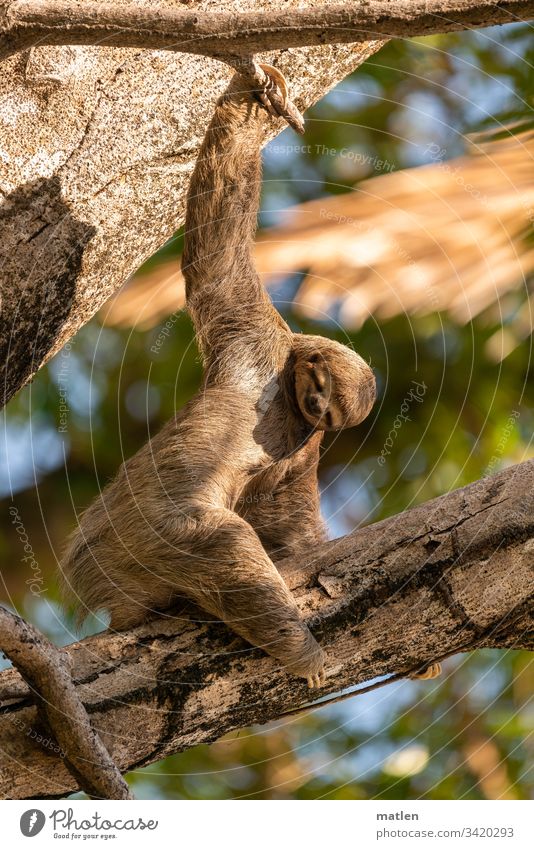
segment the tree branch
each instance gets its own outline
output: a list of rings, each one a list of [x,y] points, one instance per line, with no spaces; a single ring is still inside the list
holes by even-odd
[[[286,561],[280,568],[294,593],[301,610],[328,654],[329,675],[321,697],[392,672],[406,675],[442,657],[480,647],[534,648],[533,582],[534,560],[534,459],[323,546],[305,563]],[[273,660],[233,637],[224,625],[216,622],[196,622],[182,610],[124,633],[101,634],[68,647],[78,692],[111,756],[123,771],[146,765],[178,751],[217,739],[228,731],[253,724],[261,724],[302,708],[310,697],[304,683],[282,672]],[[0,675],[0,796],[18,797],[63,795],[77,786],[56,754],[37,744],[32,733],[37,713],[21,690],[17,673],[9,669]]]
[[[87,1],[81,3],[70,0],[13,0],[0,4],[0,57],[34,45],[96,45],[167,50],[220,57],[247,55],[268,50],[339,43],[352,43],[376,38],[411,37],[513,22],[534,16],[534,3],[529,0],[500,0],[432,0],[422,3],[417,0],[377,0],[323,8],[236,12],[193,11],[168,8],[140,8],[134,5],[118,6]]]
[[[52,752],[58,750],[73,778],[89,795],[109,799],[128,799],[133,798],[126,783],[91,725],[89,718],[72,681],[70,658],[69,654],[55,647],[31,625],[16,615],[0,606],[0,646],[2,651],[12,662],[28,686],[28,693],[37,703],[39,714],[50,729],[58,745],[48,738]]]

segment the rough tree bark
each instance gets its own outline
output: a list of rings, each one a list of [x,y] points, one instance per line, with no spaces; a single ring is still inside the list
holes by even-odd
[[[328,4],[312,8],[275,8],[268,11],[212,10],[207,12],[165,8],[159,5],[154,9],[128,4],[99,3],[88,0],[80,6],[79,0],[9,0],[0,3],[0,58],[33,45],[37,41],[42,45],[104,44],[108,47],[139,47],[215,56],[250,55],[261,51],[333,43],[353,43],[379,37],[410,37],[513,22],[534,12],[533,0],[440,0],[379,0],[354,2],[342,5]]]
[[[320,549],[305,563],[288,561],[281,566],[302,611],[327,652],[329,676],[321,697],[389,673],[410,673],[441,657],[481,647],[534,648],[533,582],[534,570],[534,459],[328,544]],[[282,672],[274,661],[237,639],[220,622],[197,623],[183,611],[124,633],[99,635],[69,646],[74,679],[93,724],[121,771],[139,768],[190,746],[213,741],[232,729],[273,720],[304,705],[310,697],[304,683]],[[76,783],[56,754],[37,742],[37,714],[28,697],[27,688],[14,670],[0,674],[0,796],[14,798],[57,796],[76,789]]]
[[[2,311],[0,330],[0,403],[5,403],[95,312],[147,257],[169,238],[182,221],[187,180],[216,98],[227,84],[231,70],[211,58],[126,47],[52,46],[28,48],[0,62],[0,255]],[[152,0],[108,3],[15,1],[0,3],[0,56],[39,40],[170,46],[168,29],[179,10],[189,21],[190,36],[183,43],[183,49],[230,55],[266,45],[322,44],[262,55],[287,74],[297,106],[304,110],[381,46],[383,40],[362,41],[362,30],[404,36],[525,19],[534,14],[533,0],[505,0],[497,4],[484,0],[437,0],[433,2],[355,3],[348,8],[320,0],[308,0],[307,6],[319,16],[314,24],[302,9],[307,26],[294,26],[299,0],[250,0],[244,34],[233,36],[229,30],[239,26],[241,0],[228,2],[219,23],[221,37],[214,38],[215,27],[203,13],[218,11],[213,0],[193,1],[194,11],[184,12],[181,0],[164,0],[151,13]],[[129,7],[133,26],[118,36],[122,16]],[[345,43],[352,24],[361,28],[353,35],[358,44]],[[256,12],[264,12],[263,24],[250,22]],[[50,26],[50,13],[55,8],[59,26]],[[113,34],[106,14],[116,22]],[[280,23],[281,12],[292,25]]]
[[[28,685],[42,720],[52,731],[55,741],[50,740],[54,751],[60,751],[66,765],[84,790],[92,796],[116,799],[128,799],[133,798],[125,781],[93,728],[72,679],[70,655],[54,646],[30,624],[5,608],[0,607],[0,645],[4,654],[8,657]]]

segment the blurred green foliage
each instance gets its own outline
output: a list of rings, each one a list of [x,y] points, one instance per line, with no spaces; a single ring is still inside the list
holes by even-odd
[[[130,776],[139,798],[532,798],[532,666],[525,652],[484,652],[449,660],[443,681],[399,683],[309,715],[237,733],[209,747],[200,746]],[[198,387],[201,370],[189,319],[179,313],[158,355],[150,350],[162,327],[145,333],[105,328],[94,319],[9,406],[3,421],[0,549],[4,599],[62,643],[74,639],[71,622],[60,610],[54,572],[62,545],[78,514],[118,468]],[[438,314],[418,319],[403,316],[380,324],[371,318],[356,335],[333,324],[308,324],[285,312],[293,327],[351,341],[376,369],[380,403],[360,428],[330,437],[321,465],[322,504],[333,536],[392,514],[531,456],[533,428],[531,339],[497,366],[486,358],[483,345],[496,328],[478,321],[459,328]],[[534,43],[526,24],[389,44],[307,113],[307,152],[285,155],[266,150],[262,223],[277,223],[277,211],[292,203],[348,190],[355,182],[374,173],[363,157],[344,158],[319,152],[321,147],[351,149],[385,161],[396,169],[425,163],[428,144],[439,144],[451,158],[463,151],[465,134],[512,121],[530,120],[534,82]],[[377,462],[412,380],[425,385],[423,403],[413,404],[384,465]],[[41,592],[28,593],[29,571],[8,509],[15,505],[42,575]],[[180,234],[153,259],[181,252]],[[61,424],[60,397],[64,390],[67,406],[65,428]],[[287,295],[283,285],[273,296],[280,306]],[[289,147],[299,142],[288,129],[283,139]]]

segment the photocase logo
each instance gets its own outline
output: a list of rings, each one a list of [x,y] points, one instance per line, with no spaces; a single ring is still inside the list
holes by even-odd
[[[46,820],[45,814],[41,810],[35,809],[30,809],[23,813],[20,819],[20,828],[23,835],[31,838],[41,832]]]

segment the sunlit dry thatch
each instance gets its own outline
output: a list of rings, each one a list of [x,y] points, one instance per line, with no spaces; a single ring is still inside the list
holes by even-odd
[[[353,191],[290,208],[283,214],[282,225],[264,232],[256,243],[256,262],[267,286],[272,286],[297,273],[299,282],[293,305],[298,312],[316,320],[334,316],[346,328],[356,328],[373,314],[378,321],[403,313],[418,315],[446,311],[455,322],[464,323],[482,312],[489,322],[502,325],[488,344],[489,355],[500,360],[532,331],[534,303],[526,281],[534,269],[534,248],[528,237],[534,222],[534,130],[498,139],[473,140],[468,154],[459,158],[378,176],[358,184]],[[176,261],[165,261],[149,272],[136,275],[102,313],[106,324],[149,328],[184,304],[183,281]]]

